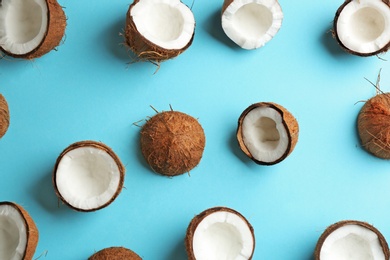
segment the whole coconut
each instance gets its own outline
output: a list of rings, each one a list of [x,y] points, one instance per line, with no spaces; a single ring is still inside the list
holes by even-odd
[[[7,102],[4,97],[0,94],[0,138],[4,136],[9,126],[10,121],[10,117],[9,110]]]
[[[92,255],[89,259],[90,260],[142,260],[142,258],[134,252],[132,250],[122,247],[109,247],[111,248],[106,248],[99,251]]]

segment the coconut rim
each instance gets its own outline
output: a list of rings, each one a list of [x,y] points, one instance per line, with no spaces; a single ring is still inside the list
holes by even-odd
[[[71,208],[77,211],[86,212],[91,212],[99,210],[106,207],[112,203],[116,199],[120,193],[123,187],[124,183],[125,172],[125,168],[119,158],[110,147],[100,142],[89,140],[86,141],[82,141],[76,142],[72,144],[65,148],[57,158],[53,172],[52,182],[55,190],[56,194],[61,201]],[[110,199],[105,203],[100,206],[93,208],[89,209],[85,209],[76,207],[67,201],[62,195],[59,190],[56,179],[57,179],[57,170],[60,163],[63,157],[69,152],[80,147],[90,147],[94,148],[99,149],[107,153],[115,162],[118,168],[119,174],[119,181],[117,189]]]

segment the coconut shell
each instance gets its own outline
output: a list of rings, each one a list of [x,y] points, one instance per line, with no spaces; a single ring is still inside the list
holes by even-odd
[[[132,250],[122,247],[109,247],[111,248],[106,248],[99,251],[92,255],[89,259],[90,260],[142,260],[142,258],[134,252]]]
[[[230,208],[224,207],[214,207],[206,210],[195,216],[191,221],[187,229],[186,234],[185,241],[185,245],[188,257],[189,260],[196,260],[194,251],[193,246],[193,240],[195,232],[199,224],[202,222],[204,218],[211,214],[218,212],[223,212],[221,211],[232,213],[240,217],[248,226],[251,232],[253,240],[253,250],[251,256],[247,259],[252,259],[254,253],[255,245],[255,241],[254,230],[252,226],[249,222],[242,214],[237,211]]]
[[[390,159],[390,93],[383,93],[375,96],[367,101],[361,109],[358,116],[357,124],[358,132],[362,146],[369,152],[375,156],[384,159]]]
[[[293,115],[285,108],[279,104],[267,102],[261,102],[253,104],[243,111],[239,118],[238,122],[238,126],[236,135],[240,149],[251,159],[256,163],[262,165],[273,165],[278,163],[285,159],[294,149],[297,143],[299,134],[299,126],[297,121]],[[281,116],[289,139],[288,142],[288,146],[284,154],[277,160],[273,162],[263,162],[255,159],[249,151],[244,142],[242,132],[242,124],[245,117],[250,111],[259,107],[266,107],[271,108],[277,111]]]
[[[10,122],[10,117],[8,105],[6,99],[0,93],[0,138],[4,136],[8,129]]]
[[[55,48],[59,45],[65,33],[66,23],[66,17],[64,12],[62,8],[56,0],[46,0],[48,10],[47,13],[48,24],[47,30],[44,37],[39,45],[33,50],[28,53],[19,55],[17,54],[11,53],[5,50],[0,46],[0,51],[9,56],[16,58],[30,59],[34,59],[40,57],[49,52]]]
[[[131,15],[131,9],[141,0],[135,0],[130,6],[128,10],[126,18],[125,35],[125,43],[137,57],[138,60],[143,61],[149,61],[157,63],[174,58],[184,52],[192,43],[194,36],[194,32],[191,39],[187,44],[187,45],[180,49],[169,49],[163,48],[153,43],[147,39],[139,32],[135,23]]]
[[[387,52],[387,51],[390,47],[390,42],[388,43],[382,48],[374,52],[368,53],[360,53],[352,50],[347,47],[341,42],[337,29],[337,25],[339,17],[345,6],[356,0],[346,0],[338,9],[336,12],[335,17],[333,21],[333,35],[339,45],[342,49],[348,53],[359,56],[364,57],[366,57],[380,54],[381,53]],[[382,0],[383,4],[384,2],[390,9],[390,1],[388,0]]]
[[[205,145],[205,135],[202,127],[196,119],[186,114],[176,111],[169,111],[156,114],[146,122],[141,131],[141,138],[140,140],[142,153],[147,162],[156,173],[169,176],[176,176],[188,172],[200,163]]]
[[[77,211],[85,212],[89,212],[98,210],[106,207],[114,201],[120,193],[123,187],[124,181],[125,172],[125,168],[119,158],[110,147],[100,142],[88,140],[82,141],[74,143],[64,149],[57,159],[55,165],[53,173],[53,179],[52,177],[53,184],[56,194],[63,202],[65,204],[73,209]],[[65,155],[72,150],[76,149],[82,147],[91,147],[99,149],[109,154],[114,160],[119,169],[120,175],[120,179],[117,191],[111,199],[107,203],[100,206],[96,208],[88,210],[77,208],[68,203],[64,197],[60,193],[57,186],[56,181],[56,175],[58,166],[60,162],[64,155]]]
[[[24,253],[23,260],[29,260],[33,259],[34,254],[38,243],[39,237],[39,233],[37,227],[35,223],[27,211],[21,206],[15,203],[11,202],[0,202],[0,206],[7,205],[12,207],[18,211],[23,219],[25,223],[27,239],[26,247]]]
[[[316,245],[314,254],[315,256],[315,260],[321,260],[320,255],[322,247],[322,246],[329,235],[333,232],[342,227],[346,225],[357,225],[368,229],[375,233],[378,236],[379,242],[383,251],[385,258],[385,259],[389,259],[390,255],[389,252],[389,248],[387,243],[384,237],[380,232],[380,231],[371,225],[365,222],[353,220],[344,220],[331,225],[323,232],[318,241]]]

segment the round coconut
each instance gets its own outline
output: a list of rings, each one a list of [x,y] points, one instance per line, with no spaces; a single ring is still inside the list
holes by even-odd
[[[57,47],[60,43],[64,35],[66,26],[66,17],[62,8],[56,0],[27,0],[20,4],[20,1],[12,0],[3,0],[0,6],[0,18],[6,22],[0,24],[0,51],[9,56],[26,59],[32,59],[40,57]]]
[[[176,111],[165,111],[157,114],[148,120],[142,128],[140,141],[142,154],[154,172],[169,176],[176,176],[188,172],[200,163],[205,145],[205,135],[202,127],[196,119],[184,113]]]
[[[75,210],[85,212],[95,211],[106,207],[114,201],[120,193],[123,187],[124,182],[125,168],[118,157],[110,147],[100,142],[88,140],[74,143],[67,147],[59,156],[55,164],[53,175],[53,183],[57,196],[67,205]]]
[[[344,220],[331,225],[323,232],[319,239],[315,248],[315,260],[351,259],[382,259],[384,260],[389,259],[389,247],[384,237],[380,232],[380,231],[371,225],[365,222],[353,220]]]
[[[185,51],[192,43],[194,37],[195,25],[195,20],[192,11],[184,4],[179,0],[158,0],[154,1],[142,0],[135,0],[129,7],[126,18],[125,35],[125,43],[137,57],[137,60],[144,61],[149,61],[157,63],[176,57]]]
[[[3,248],[0,252],[0,259],[17,259],[32,260],[39,240],[39,233],[35,223],[27,211],[21,206],[12,202],[0,202],[0,230],[5,231],[0,233],[0,248]]]
[[[10,122],[10,115],[8,105],[6,99],[0,93],[0,138],[4,136],[8,129]]]
[[[238,120],[237,138],[240,149],[251,159],[258,164],[263,165],[274,165],[284,160],[294,149],[298,140],[299,132],[299,126],[297,121],[295,118],[289,111],[279,104],[267,102],[261,102],[253,104],[243,111]]]
[[[337,9],[333,23],[333,35],[342,49],[351,54],[364,57],[375,55],[386,52],[390,46],[390,1],[386,0],[347,0]]]
[[[189,260],[204,259],[252,259],[254,253],[255,245],[254,229],[247,219],[240,213],[233,209],[225,207],[215,207],[206,210],[195,216],[191,221],[186,232],[185,245]]]
[[[357,124],[358,132],[362,146],[369,152],[375,156],[384,159],[390,159],[390,93],[381,93],[368,100],[363,106],[360,111],[358,117]]]
[[[89,259],[90,260],[142,260],[142,258],[134,252],[132,250],[122,247],[109,247],[111,248],[106,248],[99,251],[92,255]]]

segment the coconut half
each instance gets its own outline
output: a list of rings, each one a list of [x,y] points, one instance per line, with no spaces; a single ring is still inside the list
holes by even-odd
[[[66,24],[66,18],[63,10],[56,0],[2,0],[0,3],[0,51],[9,56],[18,58],[31,59],[37,58],[47,53],[59,45],[64,35]]]
[[[104,208],[114,201],[121,191],[123,186],[125,169],[117,155],[109,147],[102,143],[93,141],[81,141],[73,144],[68,147],[61,153],[56,162],[54,170],[53,179],[55,190],[59,198],[66,204],[75,210],[88,212]]]
[[[32,218],[24,208],[17,204],[10,202],[0,202],[0,259],[9,260],[30,260],[33,258],[39,238],[38,230]]]
[[[347,220],[338,222],[328,227],[320,237],[316,246],[315,253],[315,260],[333,260],[337,259],[350,260],[389,260],[389,247],[383,235],[376,228],[369,224],[364,222],[353,220]]]
[[[286,158],[293,150],[298,140],[299,130],[298,122],[290,112],[280,105],[274,103],[260,102],[249,106],[241,115],[238,120],[237,139],[241,150],[250,158],[258,164],[267,165],[272,165],[280,162]]]
[[[134,252],[132,250],[122,247],[109,247],[111,248],[106,248],[99,251],[92,255],[89,259],[90,260],[142,260],[142,258]]]
[[[4,136],[8,129],[10,122],[10,115],[8,105],[6,100],[3,95],[0,94],[0,138]]]
[[[188,172],[198,165],[202,157],[205,145],[205,135],[202,127],[196,119],[184,113],[176,111],[166,111],[157,114],[148,120],[142,128],[140,141],[142,154],[152,169],[157,173],[168,176],[176,176]]]
[[[225,0],[222,9],[222,13],[221,17],[222,27],[226,35],[234,42],[242,48],[247,49],[255,49],[263,46],[275,36],[281,27],[283,18],[283,13],[280,5],[277,0]]]
[[[336,13],[334,21],[334,36],[341,47],[348,52],[360,56],[369,56],[378,54],[387,51],[390,45],[390,7],[388,1],[376,0],[347,0],[339,8]]]
[[[232,259],[239,260],[252,259],[255,247],[255,242],[254,229],[245,217],[238,212],[232,209],[224,207],[215,207],[206,210],[193,218],[187,229],[185,241],[186,249],[188,256],[190,260],[205,260]]]
[[[138,58],[140,60],[145,61],[159,62],[173,58],[185,51],[191,44],[193,40],[195,28],[195,19],[191,10],[179,0],[135,0],[130,6],[127,13],[125,35],[126,44]]]

